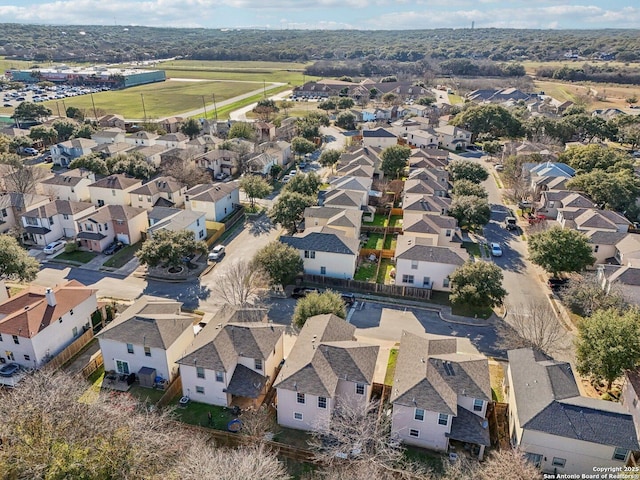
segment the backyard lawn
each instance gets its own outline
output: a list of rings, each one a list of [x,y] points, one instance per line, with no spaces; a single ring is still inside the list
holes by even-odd
[[[384,242],[384,249],[387,250],[395,250],[397,243],[397,235],[389,234],[386,235]]]
[[[501,364],[496,362],[490,361],[489,364],[490,381],[492,392],[492,400],[499,402],[504,402],[503,396],[502,383],[504,379],[504,370]]]
[[[158,402],[165,392],[164,390],[145,387],[142,387],[138,385],[132,385],[129,390],[129,393],[142,403],[148,403],[154,405]]]
[[[392,348],[390,351],[384,382],[384,384],[389,386],[393,385],[393,380],[395,372],[397,360],[397,356],[399,351],[398,348]]]
[[[383,249],[384,243],[384,238],[383,234],[369,233],[367,241],[364,248],[369,249],[374,249],[379,250]]]
[[[305,431],[287,428],[279,426],[279,432],[275,435],[274,440],[278,442],[284,443],[290,445],[300,448],[308,449],[309,447],[308,440],[311,440],[311,435]]]
[[[388,220],[387,215],[376,214],[375,213],[373,222],[367,222],[366,221],[367,225],[373,226],[377,226],[382,227],[387,226]]]
[[[126,264],[130,260],[134,257],[135,252],[139,250],[142,245],[142,241],[138,242],[138,243],[124,247],[123,249],[116,253],[108,260],[102,265],[110,268],[120,268]]]
[[[403,225],[403,216],[401,215],[392,215],[390,218],[390,222],[389,226],[394,227],[402,227]]]
[[[357,269],[355,274],[354,279],[358,281],[369,281],[375,278],[376,274],[377,264],[376,262],[364,261]]]
[[[169,404],[175,407],[175,413],[178,420],[188,424],[206,427],[209,426],[208,413],[211,412],[212,416],[212,428],[226,431],[228,422],[236,418],[232,413],[231,410],[224,407],[195,402],[191,402],[185,407],[179,407],[178,402],[182,395],[180,394]]]
[[[97,256],[97,253],[93,252],[82,251],[78,251],[80,250],[72,252],[63,252],[55,257],[56,260],[75,262],[81,264],[87,263]]]
[[[390,274],[394,267],[390,259],[382,259],[380,263],[380,267],[378,273],[377,279],[377,283],[382,284],[389,285],[393,283],[393,279],[392,279]]]

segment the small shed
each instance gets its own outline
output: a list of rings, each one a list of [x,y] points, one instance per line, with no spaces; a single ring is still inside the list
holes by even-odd
[[[154,368],[146,367],[142,367],[138,373],[139,382],[140,386],[152,388],[153,387],[156,375],[156,371]]]

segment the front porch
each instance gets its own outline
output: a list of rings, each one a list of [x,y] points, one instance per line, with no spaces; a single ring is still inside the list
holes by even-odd
[[[269,378],[262,375],[239,363],[235,369],[232,377],[226,390],[227,394],[231,395],[230,407],[237,406],[242,410],[255,409],[259,408],[263,403],[267,394]]]

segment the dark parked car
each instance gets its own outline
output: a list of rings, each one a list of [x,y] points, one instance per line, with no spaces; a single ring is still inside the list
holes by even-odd
[[[550,277],[548,281],[548,286],[554,291],[556,291],[564,287],[568,283],[569,279],[562,278],[558,278]]]
[[[115,253],[124,247],[123,243],[121,242],[115,242],[111,244],[103,251],[103,254],[107,255],[111,255]]]
[[[354,294],[352,293],[343,293],[342,292],[341,297],[344,303],[348,306],[350,306],[354,304],[356,300]]]
[[[307,296],[308,294],[313,293],[320,293],[319,289],[314,288],[302,287],[295,287],[291,295],[292,298],[302,298]]]
[[[10,363],[5,365],[0,368],[0,376],[5,377],[10,377],[12,376],[19,371],[20,367],[18,364],[14,363]]]

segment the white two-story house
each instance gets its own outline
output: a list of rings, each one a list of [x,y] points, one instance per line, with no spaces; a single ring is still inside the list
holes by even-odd
[[[178,375],[178,361],[194,338],[195,334],[194,327],[195,317],[181,311],[181,303],[174,300],[143,295],[97,335],[104,360],[105,371],[114,371],[120,374],[138,373],[144,367],[155,370],[155,375],[170,382]]]
[[[379,346],[369,345],[358,342],[354,336],[355,328],[344,320],[332,314],[326,314],[308,318],[301,330],[294,346],[286,359],[274,386],[277,390],[277,421],[282,426],[303,430],[313,430],[328,422],[338,403],[364,404],[370,400],[374,373]]]
[[[169,207],[182,207],[184,204],[184,196],[187,188],[172,177],[159,177],[149,181],[136,189],[130,190],[131,206],[138,208],[143,208],[150,210],[156,206]]]
[[[65,200],[56,200],[45,205],[29,211],[22,214],[21,218],[24,231],[23,239],[28,243],[32,243],[36,245],[43,246],[60,239],[64,237],[69,238],[75,238],[78,232],[77,224],[77,220],[90,214],[95,210],[95,206],[87,202],[73,202]]]
[[[219,222],[234,211],[235,208],[240,205],[239,194],[239,182],[234,181],[226,183],[206,184],[197,185],[188,190],[184,193],[186,209],[205,213],[206,220]]]
[[[114,174],[96,181],[88,186],[90,194],[91,202],[95,204],[99,207],[106,205],[131,205],[131,192],[136,189],[142,186],[142,181],[138,179],[129,177],[123,174]]]
[[[75,159],[88,154],[92,153],[92,148],[96,146],[97,144],[93,139],[75,138],[73,139],[59,143],[50,147],[50,151],[54,165],[67,166]]]
[[[50,197],[75,202],[85,202],[90,200],[90,196],[89,185],[95,182],[95,176],[92,172],[80,169],[73,169],[40,182],[41,187],[44,194]]]

